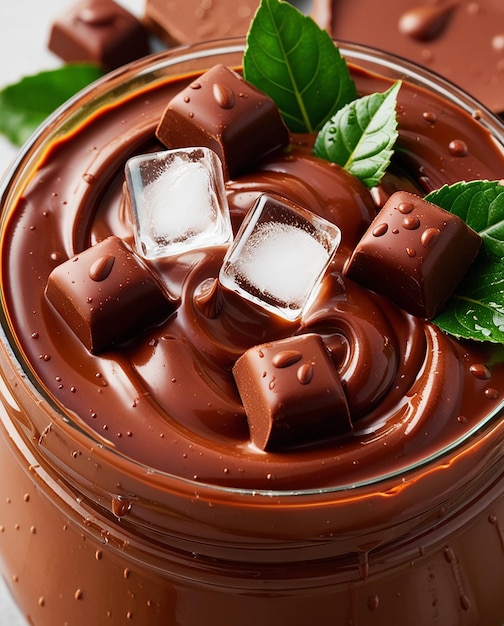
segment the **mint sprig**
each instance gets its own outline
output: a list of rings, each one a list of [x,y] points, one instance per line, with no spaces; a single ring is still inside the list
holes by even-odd
[[[103,75],[103,71],[95,66],[88,64],[69,64],[57,69],[43,72],[23,78],[17,83],[4,88],[0,92],[0,133],[7,137],[15,146],[20,146],[45,119],[63,103],[83,88]]]
[[[327,32],[323,30],[310,18],[288,3],[277,0],[262,0],[249,29],[243,63],[245,79],[269,96],[276,103],[287,126],[291,132],[317,132],[336,111],[356,98],[356,90],[354,82],[351,78],[345,61]]]
[[[441,329],[457,338],[496,343],[504,343],[504,260],[497,260],[486,258],[479,258],[471,268],[456,293],[452,295],[447,304],[440,314],[431,321]]]
[[[482,249],[463,280],[442,311],[433,321],[438,327],[457,338],[498,343],[504,343],[504,186],[497,181],[482,181],[476,180],[443,187],[427,195],[425,199],[459,216],[482,237]]]
[[[397,95],[401,86],[401,81],[397,81],[386,92],[367,95],[346,105],[328,121],[317,136],[314,147],[314,155],[338,164],[359,179],[369,188],[376,186],[380,181],[389,165],[397,137],[397,116],[396,111]]]

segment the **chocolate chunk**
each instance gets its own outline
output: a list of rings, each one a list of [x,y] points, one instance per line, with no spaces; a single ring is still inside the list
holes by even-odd
[[[111,0],[84,0],[63,14],[53,23],[48,44],[49,49],[66,62],[91,62],[109,69],[113,69],[131,61],[148,55],[150,51],[147,31],[138,19],[121,6]]]
[[[146,21],[155,32],[170,45],[190,43],[244,35],[248,32],[252,18],[260,3],[260,0],[214,0],[205,2],[201,0],[184,0],[183,6],[178,2],[163,0],[147,0],[145,7]]]
[[[316,334],[305,334],[253,347],[243,354],[234,365],[233,373],[247,416],[252,443],[262,450],[274,450],[300,444],[307,444],[328,439],[352,430],[346,397],[336,368],[326,347],[320,336]]]
[[[289,140],[289,133],[274,102],[267,96],[245,81],[231,69],[219,64],[209,70],[174,97],[169,103],[164,112],[156,132],[158,138],[167,148],[204,147],[212,149],[218,154],[223,164],[226,179],[232,177],[265,155],[288,144]]]
[[[457,216],[413,194],[400,191],[391,196],[364,235],[354,251],[345,271],[348,277],[375,292],[385,296],[411,314],[431,319],[436,316],[459,283],[478,253],[481,242],[481,237]]]
[[[121,239],[111,236],[56,267],[49,276],[46,288],[46,297],[89,351],[96,354],[108,349],[115,344],[131,338],[145,328],[166,318],[174,307],[173,301],[166,297],[157,281],[147,267],[126,245]]]

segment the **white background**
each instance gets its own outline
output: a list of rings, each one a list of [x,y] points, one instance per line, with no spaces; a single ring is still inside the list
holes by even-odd
[[[0,89],[17,81],[24,76],[34,74],[39,71],[52,69],[61,65],[61,61],[46,48],[51,25],[56,17],[75,4],[75,0],[0,0]],[[0,578],[0,626],[27,626],[27,623],[11,599],[4,582]],[[0,179],[4,174],[17,151],[8,141],[0,136]],[[139,16],[143,14],[144,0],[119,0],[119,2],[134,14]]]

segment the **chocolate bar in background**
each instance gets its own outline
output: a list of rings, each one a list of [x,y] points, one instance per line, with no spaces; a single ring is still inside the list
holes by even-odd
[[[497,0],[468,0],[431,2],[424,0],[409,2],[402,0],[385,0],[381,3],[374,0],[312,0],[311,16],[339,42],[348,41],[365,44],[397,54],[438,73],[468,92],[495,113],[502,115],[504,111],[504,2]]]
[[[82,0],[54,20],[49,37],[48,48],[66,62],[89,62],[97,64],[107,70],[114,69],[134,60],[144,57],[150,53],[149,35],[147,29],[134,15],[112,0]]]

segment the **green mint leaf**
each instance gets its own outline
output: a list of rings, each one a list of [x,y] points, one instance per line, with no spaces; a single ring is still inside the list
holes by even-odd
[[[402,81],[397,81],[386,92],[367,95],[344,106],[327,122],[317,136],[314,147],[314,155],[338,164],[362,181],[369,188],[376,186],[380,181],[390,162],[397,137],[397,119],[396,108],[397,96]]]
[[[504,186],[498,181],[475,180],[445,186],[428,194],[425,199],[456,215],[462,219],[482,237],[482,250],[443,310],[432,322],[446,332],[459,338],[497,343],[504,343]]]
[[[497,181],[484,181],[476,180],[468,182],[461,182],[450,186],[446,185],[439,189],[428,194],[425,199],[460,217],[474,230],[482,237],[484,250],[490,255],[498,259],[504,258],[504,185]]]
[[[20,146],[46,118],[63,103],[83,88],[104,74],[103,71],[93,65],[85,64],[69,64],[55,70],[47,71],[23,78],[20,82],[9,86],[0,91],[0,133],[4,135],[15,145]]]
[[[469,270],[461,285],[451,297],[443,310],[432,322],[446,332],[458,338],[497,343],[504,343],[504,264],[502,260],[491,259],[481,254],[475,263]]]
[[[326,31],[321,29],[311,18],[304,15],[292,5],[278,0],[262,0],[250,27],[243,62],[245,79],[269,96],[277,105],[290,132],[316,132],[340,108],[357,97],[355,85],[349,74],[346,62]]]

